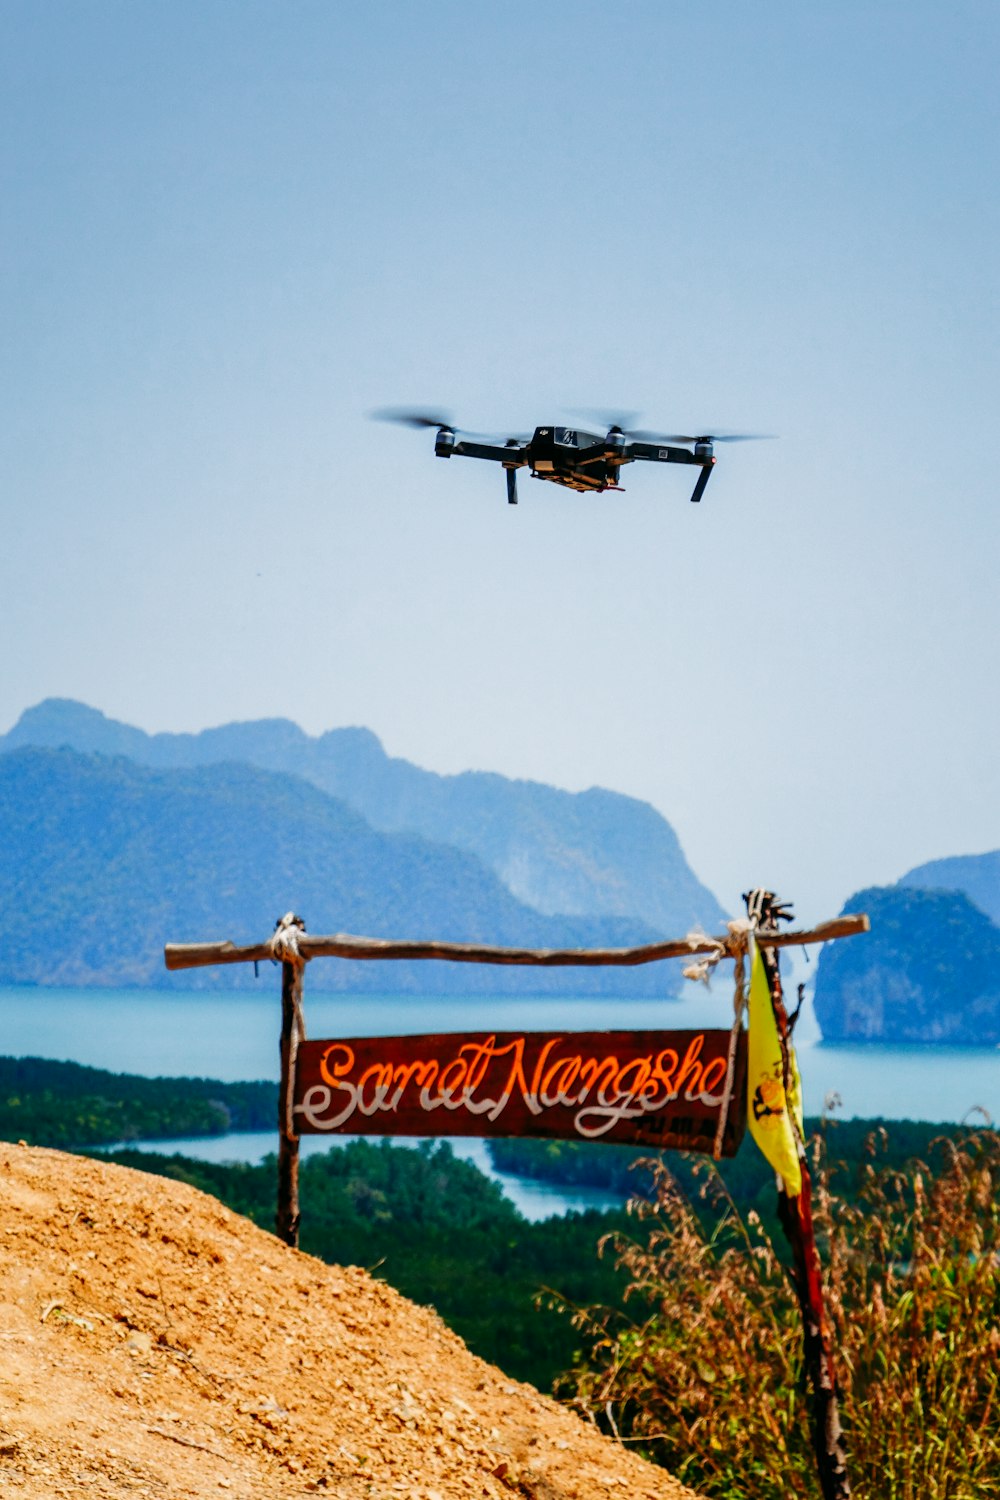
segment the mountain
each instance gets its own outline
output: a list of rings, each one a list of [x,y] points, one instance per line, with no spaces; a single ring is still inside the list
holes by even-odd
[[[724,924],[726,913],[689,868],[674,830],[649,804],[599,788],[575,794],[537,783],[476,770],[446,777],[387,755],[376,736],[364,728],[340,728],[313,739],[288,720],[276,719],[230,724],[193,734],[148,734],[71,700],[50,699],[27,711],[0,743],[0,751],[36,745],[123,756],[143,765],[175,769],[235,761],[304,779],[349,805],[375,829],[388,833],[411,833],[467,851],[488,867],[520,901],[548,915],[617,916],[641,920],[665,936],[683,936],[694,924],[715,932]]]
[[[868,1041],[986,1046],[1000,1045],[1000,929],[962,892],[897,886],[863,890],[850,898],[843,911],[866,911],[871,919],[871,932],[863,937],[825,946],[820,953],[815,990],[815,1011],[825,1041]]]
[[[260,941],[288,908],[300,911],[314,933],[348,931],[376,937],[433,938],[532,946],[615,946],[652,941],[657,935],[643,923],[612,917],[550,917],[525,906],[472,854],[407,834],[378,832],[349,807],[302,779],[232,763],[162,771],[123,758],[28,747],[0,756],[0,902],[8,934],[0,952],[0,983],[126,986],[168,983],[162,953],[165,941]],[[627,970],[533,970],[435,963],[387,964],[320,960],[310,966],[309,986],[370,991],[673,994],[680,980],[675,967],[658,964]],[[251,965],[189,971],[179,979],[186,986],[228,988],[254,983]]]
[[[901,878],[899,884],[903,886],[961,891],[996,923],[1000,925],[1000,850],[978,855],[949,857],[932,861],[911,870]]]

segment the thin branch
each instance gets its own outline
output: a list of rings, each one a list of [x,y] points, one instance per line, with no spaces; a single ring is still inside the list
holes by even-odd
[[[156,1426],[147,1426],[146,1431],[186,1447],[207,1453],[223,1461],[228,1462],[226,1455],[213,1448],[188,1439]]]

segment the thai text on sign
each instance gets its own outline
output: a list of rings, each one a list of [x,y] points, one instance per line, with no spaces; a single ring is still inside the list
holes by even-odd
[[[435,1136],[528,1136],[626,1142],[711,1152],[725,1100],[730,1034],[724,1031],[570,1033],[478,1033],[301,1042],[297,1058],[293,1110],[295,1132]],[[745,1037],[739,1037],[722,1152],[734,1155],[743,1131],[746,1063]]]

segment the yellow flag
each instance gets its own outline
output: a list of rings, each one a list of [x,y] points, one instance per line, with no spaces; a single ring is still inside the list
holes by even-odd
[[[802,1181],[797,1142],[790,1111],[794,1113],[800,1136],[803,1130],[800,1080],[794,1050],[789,1042],[789,1095],[787,1099],[783,1081],[781,1046],[763,959],[751,932],[749,943],[751,968],[749,998],[748,1055],[748,1124],[752,1135],[770,1164],[782,1179],[787,1193],[796,1197],[801,1191]]]

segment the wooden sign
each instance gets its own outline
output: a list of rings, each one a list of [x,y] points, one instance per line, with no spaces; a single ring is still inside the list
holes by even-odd
[[[527,1136],[609,1141],[712,1152],[724,1101],[730,1036],[728,1031],[571,1033],[484,1033],[301,1042],[297,1053],[292,1111],[294,1132],[428,1136]],[[740,1035],[722,1154],[735,1155],[743,1132],[745,1112],[746,1038]]]

